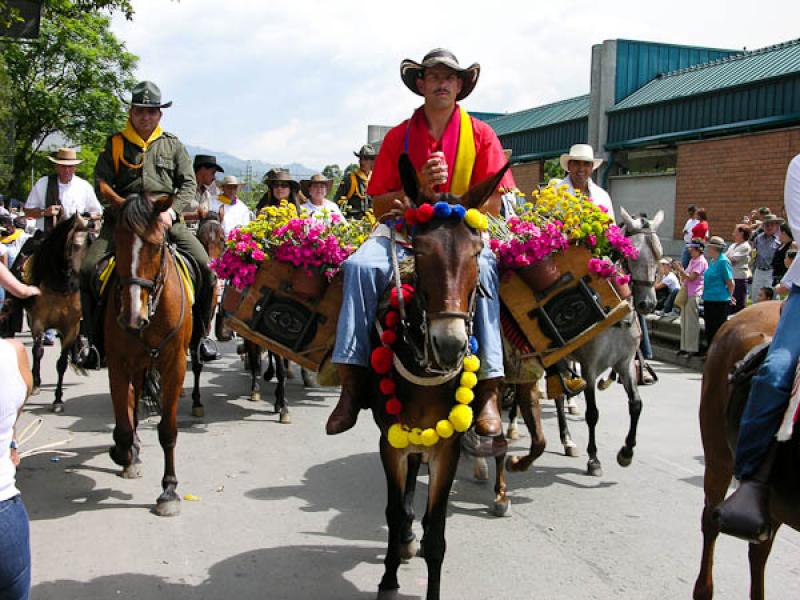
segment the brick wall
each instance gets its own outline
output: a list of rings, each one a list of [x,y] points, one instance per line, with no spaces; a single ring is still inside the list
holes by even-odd
[[[800,152],[800,128],[791,128],[776,131],[736,136],[721,139],[678,144],[676,195],[675,239],[680,239],[687,208],[691,204],[707,209],[711,235],[720,235],[728,241],[736,224],[755,207],[768,206],[776,213],[783,214],[783,190],[786,172],[790,160]]]
[[[542,182],[544,169],[544,165],[543,161],[531,161],[533,162],[520,163],[512,165],[512,172],[518,189],[527,196],[536,188],[538,184]]]

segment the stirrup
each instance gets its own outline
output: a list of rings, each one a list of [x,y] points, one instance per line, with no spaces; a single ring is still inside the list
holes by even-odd
[[[212,339],[208,337],[202,337],[198,344],[198,357],[202,363],[216,360],[220,358],[220,354],[216,342]]]
[[[81,347],[76,357],[76,364],[79,368],[87,370],[99,370],[101,366],[100,354],[96,347],[88,342]]]

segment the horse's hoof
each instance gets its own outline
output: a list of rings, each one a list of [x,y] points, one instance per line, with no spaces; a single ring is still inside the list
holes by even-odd
[[[401,543],[400,550],[400,554],[401,560],[407,561],[415,557],[417,554],[419,547],[416,536],[406,543]]]
[[[577,446],[573,442],[569,442],[564,444],[564,452],[565,456],[572,457],[579,457],[579,452]]]
[[[64,407],[63,402],[54,402],[51,407],[51,411],[56,414],[59,414],[64,412]]]
[[[253,391],[250,397],[250,401],[256,402],[260,402],[261,400],[261,395],[260,391]]]
[[[279,422],[282,424],[291,424],[292,422],[292,418],[290,413],[288,409],[283,409],[280,411],[280,415]]]
[[[484,458],[480,457],[476,457],[474,460],[474,474],[475,480],[480,481],[488,481],[489,477],[488,464]]]
[[[121,477],[125,479],[137,479],[142,477],[143,473],[142,466],[142,462],[134,462],[124,468],[120,474]]]
[[[507,431],[506,437],[511,440],[517,440],[520,438],[520,434],[518,428],[516,427],[509,427]]]
[[[33,386],[31,392],[31,396],[35,396],[40,394],[40,387],[38,386]]]
[[[623,467],[627,467],[631,465],[633,458],[633,451],[626,448],[627,447],[622,447],[619,451],[617,455],[617,461],[619,465]]]
[[[154,510],[155,514],[162,517],[173,517],[179,515],[181,507],[179,498],[174,498],[176,499],[161,501],[157,501]]]
[[[201,418],[205,416],[204,406],[200,405],[202,406],[193,406],[192,409],[192,416]]]
[[[603,472],[601,464],[598,462],[589,461],[587,465],[587,475],[595,477],[603,477]]]
[[[519,471],[518,465],[519,461],[519,457],[510,455],[506,457],[505,464],[505,469],[509,472],[515,472]]]
[[[494,501],[492,511],[495,517],[511,517],[511,502],[509,498],[506,498],[505,501]]]

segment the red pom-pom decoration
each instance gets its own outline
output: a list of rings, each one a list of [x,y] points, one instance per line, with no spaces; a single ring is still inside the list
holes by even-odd
[[[394,344],[397,340],[397,334],[392,330],[388,329],[383,331],[381,335],[381,342],[385,345],[390,346]]]
[[[402,232],[404,228],[404,223],[399,221],[395,224],[395,228],[397,232]]]
[[[380,347],[373,350],[370,361],[372,367],[375,372],[382,375],[388,373],[392,368],[394,354],[390,348]]]
[[[387,328],[394,328],[398,325],[400,321],[400,317],[399,312],[394,310],[389,310],[386,314],[384,318],[384,323]]]
[[[396,384],[394,380],[390,377],[385,377],[380,380],[379,385],[379,389],[382,394],[388,396],[393,396],[396,390]]]
[[[434,213],[434,208],[430,203],[425,203],[418,207],[416,213],[417,221],[420,223],[426,223],[433,217]]]
[[[416,209],[412,208],[407,208],[404,213],[404,219],[407,225],[412,226],[416,224],[417,220]]]
[[[386,413],[390,415],[398,415],[402,412],[403,406],[401,402],[395,397],[393,397],[386,401],[385,406]]]

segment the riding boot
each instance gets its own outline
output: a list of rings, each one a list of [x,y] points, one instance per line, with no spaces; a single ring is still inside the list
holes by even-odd
[[[493,378],[479,381],[475,389],[475,396],[478,404],[481,408],[475,423],[475,430],[478,435],[494,437],[502,434],[502,423],[500,415],[498,411],[498,403],[500,383],[502,378]]]
[[[97,348],[98,339],[97,332],[100,326],[98,322],[102,312],[97,305],[92,294],[88,290],[81,289],[80,294],[83,318],[80,323],[79,348],[77,354],[75,363],[79,367],[86,370],[96,370],[101,367],[100,354]]]
[[[349,430],[356,424],[359,411],[363,408],[369,408],[366,401],[367,395],[368,372],[367,368],[356,365],[338,364],[337,369],[342,387],[339,401],[328,419],[325,432],[329,435],[335,435]]]
[[[751,479],[742,479],[737,490],[717,507],[713,513],[713,518],[719,528],[720,532],[740,538],[752,543],[761,543],[770,539],[772,532],[769,508],[769,479],[776,452],[776,445],[774,441],[767,455],[759,469]]]

